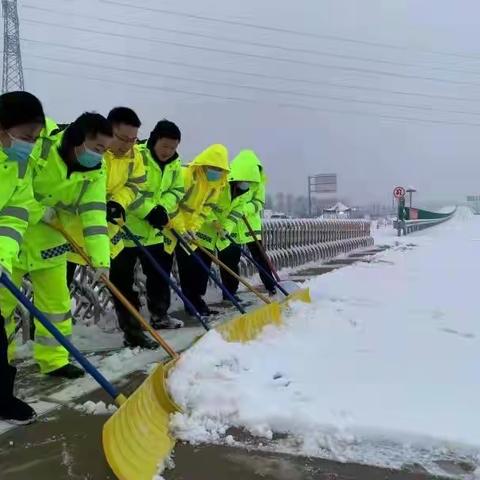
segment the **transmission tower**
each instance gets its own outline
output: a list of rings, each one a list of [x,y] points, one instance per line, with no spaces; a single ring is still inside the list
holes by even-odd
[[[24,90],[24,81],[20,46],[19,23],[17,4],[17,0],[2,0],[2,7],[4,22],[4,39],[2,93],[17,90]]]

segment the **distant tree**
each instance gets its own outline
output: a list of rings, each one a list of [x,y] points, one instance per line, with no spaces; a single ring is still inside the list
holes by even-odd
[[[273,210],[274,209],[274,205],[272,196],[269,194],[267,194],[265,200],[265,209]]]
[[[281,212],[285,212],[286,207],[285,202],[285,197],[284,193],[280,192],[276,194],[275,210]]]

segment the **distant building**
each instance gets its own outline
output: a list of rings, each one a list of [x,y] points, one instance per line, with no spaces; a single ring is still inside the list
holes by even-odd
[[[469,207],[473,210],[476,215],[480,215],[480,195],[471,195],[467,196],[467,203]]]
[[[323,214],[325,218],[350,218],[351,208],[347,206],[341,202],[337,202],[335,205],[329,208],[324,208],[323,210]]]

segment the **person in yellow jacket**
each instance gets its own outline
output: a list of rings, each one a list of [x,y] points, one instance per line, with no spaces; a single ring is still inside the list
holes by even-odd
[[[217,247],[219,251],[219,259],[238,274],[241,255],[240,244],[244,243],[243,216],[248,212],[249,204],[253,201],[255,191],[258,187],[262,179],[257,163],[253,156],[240,153],[231,162],[227,185],[224,189],[219,201],[220,214],[219,237],[217,241]],[[224,270],[220,269],[223,286],[233,295],[237,293],[239,281]],[[227,237],[227,233],[235,242],[232,244]],[[228,297],[224,296],[224,301],[229,301]]]
[[[36,220],[30,216],[30,209],[35,202],[33,196],[30,157],[35,141],[45,124],[45,116],[40,101],[31,93],[18,91],[0,95],[0,262],[0,275],[10,276],[13,262],[18,255],[21,243],[29,223]],[[28,424],[35,420],[36,414],[33,408],[14,395],[14,387],[16,368],[8,363],[8,339],[4,318],[0,312],[0,421],[18,424]],[[0,298],[0,308],[4,308]]]
[[[181,164],[177,149],[181,140],[181,133],[177,125],[167,120],[161,120],[156,125],[145,144],[138,146],[145,165],[146,179],[139,196],[131,203],[127,211],[127,226],[154,257],[166,272],[170,274],[173,262],[173,254],[165,251],[162,230],[178,211],[180,201],[184,194],[184,183]],[[162,280],[147,258],[135,246],[131,241],[125,239],[125,247],[113,261],[111,271],[111,280],[135,307],[141,307],[138,295],[134,288],[135,265],[139,259],[146,279],[147,303],[150,312],[152,327],[157,328],[180,328],[184,323],[167,315],[170,304],[170,289],[168,284]],[[125,317],[129,315],[119,301],[115,301],[116,315]],[[134,346],[140,341],[136,335],[126,337],[126,344]]]
[[[228,160],[228,150],[224,145],[216,144],[210,146],[200,154],[184,168],[185,195],[181,201],[177,215],[173,216],[168,226],[185,235],[187,238],[192,235],[202,242],[206,240],[205,235],[201,231],[203,224],[209,220],[210,216],[218,201],[220,194],[227,182],[227,176],[229,171]],[[208,275],[197,261],[184,250],[181,245],[176,245],[176,256],[182,292],[186,296],[201,315],[206,317],[212,313],[202,297],[206,292],[208,281]],[[195,253],[210,267],[212,258],[199,250]],[[185,304],[185,309],[190,313],[188,308]],[[165,243],[168,237],[166,233]]]
[[[113,138],[109,148],[102,157],[106,171],[107,193],[106,213],[108,224],[109,236],[111,240],[110,249],[111,258],[115,258],[123,247],[123,237],[117,224],[117,220],[126,218],[126,210],[139,193],[141,185],[145,182],[145,170],[142,158],[135,143],[141,122],[137,115],[132,109],[125,107],[116,107],[108,113],[107,120],[112,124]],[[69,252],[67,274],[68,284],[71,285],[77,265],[84,265],[85,263],[79,255],[73,252]],[[69,232],[82,247],[82,228],[81,221],[77,217],[77,224]],[[124,324],[120,318],[120,325],[123,330]]]
[[[255,239],[256,238],[261,244],[262,226],[262,212],[265,206],[266,186],[267,179],[260,159],[253,150],[246,149],[239,152],[235,160],[240,163],[255,164],[259,170],[260,176],[260,182],[250,184],[250,197],[245,203],[243,209],[243,213],[247,220],[248,224],[252,229],[255,236],[253,236],[244,220],[238,222],[235,236],[238,244],[242,246],[246,246],[257,263],[263,268],[259,270],[259,276],[267,291],[272,296],[276,294],[276,288],[272,273],[269,265],[262,253]]]
[[[81,219],[85,248],[99,277],[103,274],[108,275],[110,261],[109,242],[106,217],[106,176],[101,160],[112,139],[111,124],[102,116],[95,113],[84,113],[63,132],[60,141],[53,137],[41,137],[40,157],[33,159],[33,189],[38,208],[43,214],[42,221],[29,227],[25,234],[21,250],[11,277],[18,285],[27,272],[32,282],[35,304],[55,325],[62,334],[69,338],[72,334],[71,303],[66,277],[67,253],[71,247],[53,225],[58,220],[67,231],[76,223],[77,215]],[[84,371],[70,363],[68,353],[39,322],[35,321],[34,357],[42,373],[57,377],[74,378],[84,375]],[[17,301],[10,295],[4,296],[4,292],[0,292],[2,312],[6,318],[11,318]]]

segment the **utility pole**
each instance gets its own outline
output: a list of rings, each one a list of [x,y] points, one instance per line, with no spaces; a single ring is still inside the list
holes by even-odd
[[[4,21],[4,41],[3,64],[2,89],[2,93],[18,90],[24,90],[24,80],[20,46],[19,23],[17,4],[17,0],[2,0],[2,10]]]

